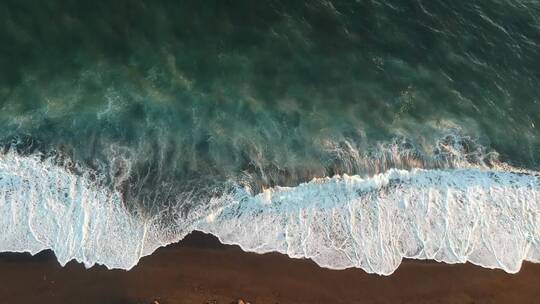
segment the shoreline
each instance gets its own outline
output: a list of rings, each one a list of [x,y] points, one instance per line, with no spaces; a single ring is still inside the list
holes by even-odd
[[[0,253],[0,301],[7,303],[87,303],[113,304],[150,303],[157,300],[160,304],[175,303],[232,303],[241,298],[252,303],[473,303],[532,303],[540,297],[540,264],[524,263],[520,272],[516,274],[508,274],[501,270],[486,269],[469,263],[452,265],[428,261],[405,260],[395,273],[387,277],[374,274],[368,274],[360,269],[331,270],[319,267],[313,261],[305,259],[293,259],[278,253],[257,254],[244,252],[238,246],[221,244],[214,236],[195,231],[178,243],[159,248],[152,255],[144,257],[132,270],[108,270],[103,266],[95,266],[86,270],[82,264],[72,261],[62,268],[50,250],[32,256],[28,253]]]

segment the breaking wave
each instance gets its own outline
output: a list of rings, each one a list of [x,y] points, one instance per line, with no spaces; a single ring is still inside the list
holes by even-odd
[[[144,256],[152,253],[156,248],[179,240],[195,229],[216,235],[224,243],[237,244],[247,251],[262,252],[276,251],[298,258],[311,258],[321,266],[338,269],[356,266],[370,272],[387,275],[395,271],[403,258],[432,259],[449,263],[471,262],[489,268],[499,268],[511,273],[518,272],[523,260],[540,262],[540,178],[537,172],[511,170],[507,168],[465,168],[392,170],[366,178],[345,175],[318,179],[292,187],[274,187],[257,194],[244,187],[237,187],[181,217],[167,216],[169,228],[163,229],[163,214],[146,215],[126,208],[121,191],[102,186],[94,175],[55,165],[52,161],[34,156],[24,156],[9,152],[0,156],[0,251],[29,252],[33,254],[45,249],[52,249],[62,265],[74,259],[89,267],[97,263],[113,268],[130,269]]]
[[[317,179],[293,188],[273,188],[254,196],[247,194],[240,196],[236,203],[215,214],[211,214],[204,225],[200,226],[202,230],[216,235],[225,243],[237,244],[247,251],[263,252],[278,251],[293,257],[304,257],[312,259],[321,266],[337,269],[357,267],[369,272],[387,275],[393,273],[404,258],[431,259],[448,263],[463,263],[468,261],[489,268],[499,268],[511,273],[518,272],[523,260],[540,262],[540,179],[535,173],[509,172],[471,168],[467,169],[426,170],[414,169],[409,171],[393,169],[366,179],[355,176],[338,176],[331,178]]]

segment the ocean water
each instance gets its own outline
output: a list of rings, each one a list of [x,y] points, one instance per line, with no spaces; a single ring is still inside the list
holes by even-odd
[[[444,1],[440,0],[228,1],[48,1],[5,0],[0,3],[0,251],[32,252],[52,248],[62,265],[75,258],[89,267],[97,263],[112,268],[131,269],[139,259],[195,230],[212,233],[225,243],[237,244],[251,252],[279,251],[293,257],[309,257],[322,266],[337,269],[356,267],[375,273],[390,275],[404,258],[432,259],[449,263],[471,262],[486,267],[518,272],[523,261],[540,262],[540,2],[528,0]]]

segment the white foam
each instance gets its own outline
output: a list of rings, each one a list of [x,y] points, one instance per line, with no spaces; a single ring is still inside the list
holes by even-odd
[[[45,249],[52,249],[63,266],[73,258],[89,267],[97,263],[103,264],[110,268],[119,268],[128,269],[134,266],[142,256],[149,254],[158,246],[153,236],[155,232],[152,223],[132,215],[125,210],[119,193],[101,188],[87,178],[75,175],[60,167],[54,165],[49,161],[43,162],[36,157],[21,157],[13,153],[0,155],[0,251],[27,252],[34,254]]]
[[[261,253],[276,251],[298,258],[310,258],[321,266],[337,269],[352,267],[362,268],[368,272],[388,275],[396,270],[403,258],[432,259],[449,263],[463,263],[467,261],[489,268],[499,268],[511,273],[519,271],[523,259],[539,263],[540,241],[540,180],[534,173],[516,173],[469,168],[467,169],[427,170],[416,169],[411,171],[393,170],[365,179],[355,176],[348,176],[319,179],[292,188],[278,187],[253,196],[246,192],[238,194],[238,202],[211,216],[212,220],[201,224],[198,229],[217,235],[223,243],[240,245],[244,250]]]
[[[348,176],[319,179],[292,188],[276,187],[254,196],[241,189],[236,194],[215,198],[193,210],[188,219],[181,217],[164,231],[159,216],[149,219],[126,210],[120,193],[102,187],[87,175],[79,176],[46,160],[9,153],[0,155],[0,251],[29,252],[33,253],[52,248],[62,266],[74,258],[88,267],[97,263],[113,268],[130,269],[144,256],[153,252],[156,248],[178,240],[195,228],[218,236],[225,243],[238,244],[247,251],[261,252],[278,251],[294,257],[309,257],[322,266],[333,268],[359,267],[369,272],[389,275],[397,268],[403,257],[458,263],[469,261],[485,267],[504,269],[508,272],[517,272],[523,260],[540,262],[540,182],[537,172],[518,173],[474,168],[438,170],[393,170],[365,179],[355,176]]]

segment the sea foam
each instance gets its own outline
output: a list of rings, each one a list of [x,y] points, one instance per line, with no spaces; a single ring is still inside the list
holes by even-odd
[[[368,272],[388,275],[394,272],[404,258],[431,259],[448,263],[463,263],[468,261],[488,268],[499,268],[511,273],[519,271],[523,260],[540,262],[540,178],[534,173],[505,172],[471,168],[465,169],[427,170],[415,169],[410,171],[393,170],[364,179],[357,176],[347,176],[319,179],[291,188],[274,188],[253,196],[246,193],[239,195],[236,203],[209,217],[198,229],[217,235],[223,243],[240,245],[244,250],[261,253],[276,251],[298,258],[310,258],[321,266],[337,269],[352,267],[361,268]]]
[[[261,252],[278,251],[297,258],[311,258],[321,266],[338,269],[356,266],[370,272],[387,275],[395,271],[403,258],[432,259],[449,263],[471,262],[488,268],[500,268],[512,273],[518,271],[523,260],[540,262],[540,178],[536,172],[512,172],[476,168],[433,170],[392,170],[367,178],[346,175],[313,180],[295,187],[276,187],[254,195],[240,187],[233,194],[214,199],[210,208],[197,208],[190,220],[179,220],[169,224],[177,226],[164,232],[158,216],[147,218],[126,209],[120,192],[104,187],[85,174],[80,175],[33,156],[21,156],[11,152],[0,156],[0,251],[31,252],[52,248],[62,266],[73,258],[89,267],[97,263],[113,268],[131,269],[142,256],[150,254],[157,248],[180,239],[195,228],[218,236],[224,243],[237,244],[247,251]]]
[[[144,243],[148,229],[148,223],[128,213],[123,205],[120,193],[99,187],[88,178],[74,174],[64,168],[56,166],[50,160],[42,161],[36,156],[22,157],[11,152],[0,156],[0,251],[27,252],[34,254],[45,249],[52,249],[56,255],[59,262],[63,265],[73,259],[83,263],[88,267],[100,262],[110,268],[132,268],[142,256],[155,250]]]

